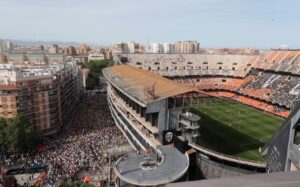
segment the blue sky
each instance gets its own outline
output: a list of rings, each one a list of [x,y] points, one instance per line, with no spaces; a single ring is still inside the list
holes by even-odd
[[[148,41],[157,42],[172,42],[178,40],[198,40],[203,47],[236,47],[277,48],[282,44],[287,44],[291,48],[300,48],[300,0],[294,0],[0,0],[0,15],[1,19],[0,30],[0,38],[21,39],[21,40],[70,41],[84,42],[103,45],[107,45],[121,41],[133,40],[143,43]]]

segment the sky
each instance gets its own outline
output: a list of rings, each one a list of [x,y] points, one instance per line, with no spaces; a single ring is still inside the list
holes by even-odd
[[[140,43],[153,42],[167,42],[172,43],[178,40],[198,40],[201,47],[241,47],[264,48],[277,48],[286,43],[291,48],[300,48],[300,0],[294,0],[0,0],[0,38],[37,41],[63,41],[82,42],[100,45],[109,45],[123,41],[135,41]]]

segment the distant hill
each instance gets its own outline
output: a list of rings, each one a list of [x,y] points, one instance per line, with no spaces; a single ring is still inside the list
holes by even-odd
[[[73,45],[71,46],[79,47],[81,43],[80,42],[68,41],[38,41],[22,40],[8,39],[4,39],[10,41],[14,44],[19,45],[33,46],[40,45],[49,46],[53,44],[56,44],[62,47],[68,46]],[[109,46],[105,45],[100,45],[85,43],[88,45],[92,47],[111,47]]]
[[[6,39],[12,42],[13,44],[20,45],[27,45],[31,46],[36,45],[43,45],[47,46],[49,45],[56,44],[60,46],[70,46],[68,45],[78,46],[81,44],[77,42],[70,42],[54,41],[32,41],[22,40]]]

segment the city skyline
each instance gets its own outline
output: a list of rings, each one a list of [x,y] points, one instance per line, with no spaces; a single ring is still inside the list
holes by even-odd
[[[131,40],[142,43],[153,42],[173,42],[179,40],[196,40],[200,42],[202,47],[230,47],[277,48],[284,44],[288,45],[291,48],[299,48],[299,40],[295,36],[300,31],[300,27],[297,23],[300,17],[297,9],[299,2],[291,0],[285,1],[281,1],[277,0],[273,1],[268,0],[264,1],[244,1],[232,0],[224,2],[220,0],[204,1],[197,1],[193,0],[183,1],[176,0],[159,1],[138,1],[134,0],[128,1],[97,1],[93,0],[83,1],[58,0],[42,2],[34,0],[23,2],[14,0],[8,1],[0,2],[0,6],[4,9],[0,12],[0,16],[4,17],[3,28],[0,32],[0,37],[10,39],[36,41],[71,41],[90,44],[107,46],[122,41],[129,41]]]

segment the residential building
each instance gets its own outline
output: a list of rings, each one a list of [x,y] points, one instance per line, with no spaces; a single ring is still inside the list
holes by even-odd
[[[74,56],[77,54],[76,48],[74,46],[70,46],[66,48],[64,48],[64,53],[65,55]]]
[[[175,45],[173,44],[168,43],[164,43],[163,46],[163,53],[170,53],[168,54],[173,53],[175,52]]]
[[[59,52],[59,46],[55,44],[54,44],[48,48],[48,52],[51,54],[58,54]]]
[[[196,41],[176,41],[175,44],[175,53],[188,53],[192,54],[193,53],[197,53],[199,52],[200,44]]]
[[[0,38],[0,53],[10,53],[12,49],[12,43],[8,41],[4,40],[1,40]]]
[[[79,54],[88,54],[89,51],[91,51],[90,47],[85,44],[81,44],[79,48]]]
[[[88,56],[88,61],[103,60],[105,59],[104,54],[97,52],[91,52]]]
[[[159,43],[150,43],[150,53],[162,53],[163,52],[163,48],[161,44]]]
[[[136,51],[136,43],[133,41],[129,41],[127,42],[128,48],[128,52],[131,53],[135,53]]]
[[[63,62],[55,62],[52,60],[47,62],[40,60],[36,63],[27,63],[21,58],[18,59],[22,61],[16,61],[8,63],[0,64],[0,116],[6,119],[15,117],[18,115],[23,117],[34,127],[39,130],[45,135],[49,135],[58,132],[62,125],[66,123],[76,103],[79,99],[82,89],[82,79],[81,72],[76,64],[69,62],[61,61]],[[11,59],[10,55],[6,58]],[[62,56],[61,59],[65,59]]]

